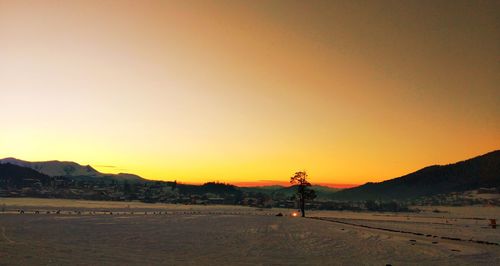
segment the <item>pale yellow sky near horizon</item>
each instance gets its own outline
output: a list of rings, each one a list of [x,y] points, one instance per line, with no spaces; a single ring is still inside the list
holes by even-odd
[[[476,156],[500,148],[500,62],[499,1],[150,1],[0,1],[0,157],[14,157],[30,161],[64,160],[93,165],[102,172],[131,172],[148,178],[192,182],[212,181],[235,182],[262,180],[287,180],[296,170],[307,170],[313,182],[355,184],[393,178],[432,164],[446,164]]]

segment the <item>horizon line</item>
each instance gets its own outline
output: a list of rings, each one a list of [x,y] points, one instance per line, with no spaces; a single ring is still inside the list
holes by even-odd
[[[218,182],[233,185],[239,187],[257,187],[272,186],[274,185],[288,187],[293,185],[286,181],[272,180],[260,180],[258,181],[248,181],[226,182],[215,181],[199,182],[190,182],[176,181],[181,184],[198,185],[202,185],[209,182]],[[323,182],[313,183],[312,181],[311,185],[323,186],[331,188],[344,189],[356,187],[363,184],[356,184],[334,183],[327,183]]]

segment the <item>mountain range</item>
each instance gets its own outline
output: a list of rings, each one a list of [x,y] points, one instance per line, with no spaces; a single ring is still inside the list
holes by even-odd
[[[319,186],[312,187],[316,192],[318,200],[401,200],[477,189],[486,187],[490,188],[495,187],[500,189],[500,149],[471,159],[447,165],[433,165],[403,176],[377,183],[369,183],[356,187],[342,190]],[[56,161],[34,162],[25,161],[12,158],[0,159],[0,179],[7,180],[12,184],[23,178],[47,179],[45,177],[63,177],[78,180],[96,180],[103,179],[144,183],[145,182],[154,182],[133,174],[107,174],[99,172],[89,165],[84,166],[74,162]],[[292,186],[288,187],[280,186],[266,186],[262,187],[238,187],[241,191],[254,194],[259,193],[283,199],[288,198],[295,193],[296,188]],[[195,185],[183,185],[184,189],[196,190]]]
[[[0,164],[10,164],[19,166],[29,168],[51,177],[61,176],[68,177],[91,178],[101,178],[105,177],[114,179],[118,181],[125,181],[123,180],[141,182],[147,181],[145,179],[137,175],[125,173],[113,174],[108,174],[99,172],[89,165],[84,166],[74,162],[68,161],[59,161],[55,160],[51,161],[33,162],[25,161],[10,157],[8,158],[0,159]]]

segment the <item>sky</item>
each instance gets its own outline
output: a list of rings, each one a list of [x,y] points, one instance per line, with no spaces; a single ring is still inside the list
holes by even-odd
[[[0,156],[33,161],[58,160],[75,161],[107,173],[130,172],[151,179],[198,183],[213,181],[236,183],[287,182],[294,172],[305,170],[314,184],[358,184],[381,181],[403,175],[429,165],[453,163],[500,148],[500,1],[490,1],[124,1],[0,1]]]

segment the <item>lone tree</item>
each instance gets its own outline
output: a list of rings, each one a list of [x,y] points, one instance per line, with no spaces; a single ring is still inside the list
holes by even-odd
[[[302,217],[305,217],[305,201],[308,200],[312,200],[317,197],[316,196],[315,191],[307,187],[311,186],[311,184],[307,179],[307,173],[304,171],[300,171],[302,172],[297,172],[291,177],[290,182],[292,184],[297,185],[298,191],[297,190],[297,195],[299,198],[299,202],[301,214]]]

